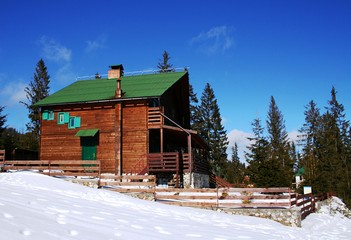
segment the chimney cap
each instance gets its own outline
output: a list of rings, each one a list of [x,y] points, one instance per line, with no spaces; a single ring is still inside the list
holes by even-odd
[[[119,69],[124,70],[123,65],[121,64],[116,64],[114,65],[110,65],[109,68],[114,70],[115,69]]]

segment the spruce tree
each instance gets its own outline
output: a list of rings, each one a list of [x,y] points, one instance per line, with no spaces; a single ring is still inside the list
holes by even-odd
[[[21,134],[15,129],[10,127],[5,129],[4,130],[2,134],[3,146],[2,146],[7,152],[11,152],[17,148],[22,148],[24,147],[20,145]]]
[[[306,109],[304,113],[305,117],[305,122],[302,128],[298,131],[301,133],[300,138],[300,143],[302,147],[302,154],[301,161],[299,164],[300,167],[304,167],[305,170],[304,177],[305,184],[311,185],[316,179],[316,169],[318,162],[318,155],[319,143],[318,145],[319,140],[318,136],[320,129],[321,121],[320,110],[312,99],[305,108]]]
[[[194,94],[193,86],[190,84],[189,85],[189,91],[190,115],[190,125],[191,129],[198,131],[201,129],[201,125],[200,127],[201,122],[201,118],[198,104],[199,102],[195,92]]]
[[[38,150],[39,143],[40,129],[40,111],[39,107],[33,105],[43,99],[49,96],[49,89],[50,77],[44,62],[41,58],[37,63],[33,79],[25,89],[27,99],[29,103],[22,102],[27,108],[29,112],[28,116],[30,121],[26,126],[28,131],[33,135],[34,142],[31,150]]]
[[[214,92],[209,83],[207,83],[201,97],[201,103],[199,107],[199,111],[201,119],[199,121],[199,133],[202,138],[207,142],[210,148],[209,158],[211,170],[218,176],[225,178],[226,174],[227,154],[226,151],[228,143],[226,131],[222,125],[222,120],[216,98]]]
[[[351,146],[351,139],[349,121],[346,120],[343,105],[339,103],[336,97],[337,93],[334,87],[332,87],[331,94],[331,98],[328,102],[325,113],[320,115],[319,110],[313,101],[310,102],[305,113],[305,123],[301,130],[303,138],[302,145],[302,157],[300,165],[305,168],[304,181],[304,185],[311,185],[314,193],[323,192],[331,192],[336,193],[339,197],[343,199],[346,204],[351,205],[350,172]]]
[[[231,149],[232,151],[231,160],[232,161],[228,162],[227,176],[226,180],[231,183],[233,183],[238,187],[240,187],[244,180],[245,172],[245,164],[240,162],[240,159],[238,155],[238,148],[237,143],[234,143],[234,147],[233,145]]]
[[[170,63],[169,62],[171,58],[166,50],[165,50],[163,54],[163,57],[158,64],[157,67],[158,68],[160,73],[169,72],[173,72],[176,70],[172,67],[174,66]]]
[[[248,147],[248,152],[245,153],[245,158],[249,165],[248,168],[248,175],[250,179],[250,183],[251,181],[257,187],[268,187],[270,184],[271,186],[270,179],[266,177],[272,174],[268,172],[269,160],[269,144],[264,134],[264,129],[261,124],[261,120],[257,117],[251,124],[254,136],[248,138],[251,143]]]
[[[0,106],[0,135],[5,128],[5,126],[7,115],[3,113],[3,112],[5,108],[4,106]]]
[[[324,147],[321,152],[321,174],[324,174],[319,178],[327,177],[328,181],[327,182],[323,181],[318,185],[325,191],[331,191],[336,192],[338,196],[350,203],[350,182],[349,165],[348,152],[347,148],[349,123],[345,118],[344,108],[342,104],[339,103],[336,96],[337,93],[334,87],[332,87],[331,94],[331,98],[328,102],[327,112],[324,114],[323,123],[322,139]]]
[[[276,180],[276,187],[286,187],[291,185],[293,177],[293,165],[294,163],[289,154],[289,148],[288,135],[285,126],[285,122],[282,114],[277,105],[273,96],[271,98],[267,120],[267,126],[268,136],[270,148],[270,164],[272,172],[272,176],[275,176]]]
[[[0,138],[1,136],[0,143],[0,148],[4,148],[4,141],[6,140],[4,136],[3,137],[3,132],[4,132],[6,128],[5,126],[7,115],[3,113],[3,112],[5,108],[4,106],[0,106]]]

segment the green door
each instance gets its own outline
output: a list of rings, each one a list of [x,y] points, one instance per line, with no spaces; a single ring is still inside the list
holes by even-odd
[[[97,137],[93,136],[95,137],[81,137],[82,155],[82,160],[96,160],[97,144]]]

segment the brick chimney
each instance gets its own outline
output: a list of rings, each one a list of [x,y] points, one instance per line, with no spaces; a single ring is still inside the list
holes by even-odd
[[[115,94],[115,98],[120,98],[122,97],[122,93],[121,78],[123,75],[124,71],[123,71],[124,69],[122,64],[118,64],[120,65],[112,65],[108,71],[108,79],[117,79],[117,85]]]
[[[117,79],[124,75],[124,69],[122,64],[117,64],[119,65],[113,65],[109,66],[110,69],[108,71],[108,79],[114,79],[112,78],[116,79],[117,77]]]

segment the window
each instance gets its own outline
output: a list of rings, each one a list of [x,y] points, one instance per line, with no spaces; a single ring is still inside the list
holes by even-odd
[[[69,117],[68,128],[71,129],[77,128],[80,127],[80,122],[81,118],[79,117]]]
[[[69,113],[65,112],[59,112],[58,115],[58,124],[64,124],[69,122]]]
[[[44,110],[42,114],[42,119],[45,120],[54,120],[54,111],[50,110]]]
[[[54,120],[54,111],[49,111],[48,116],[48,120]]]

